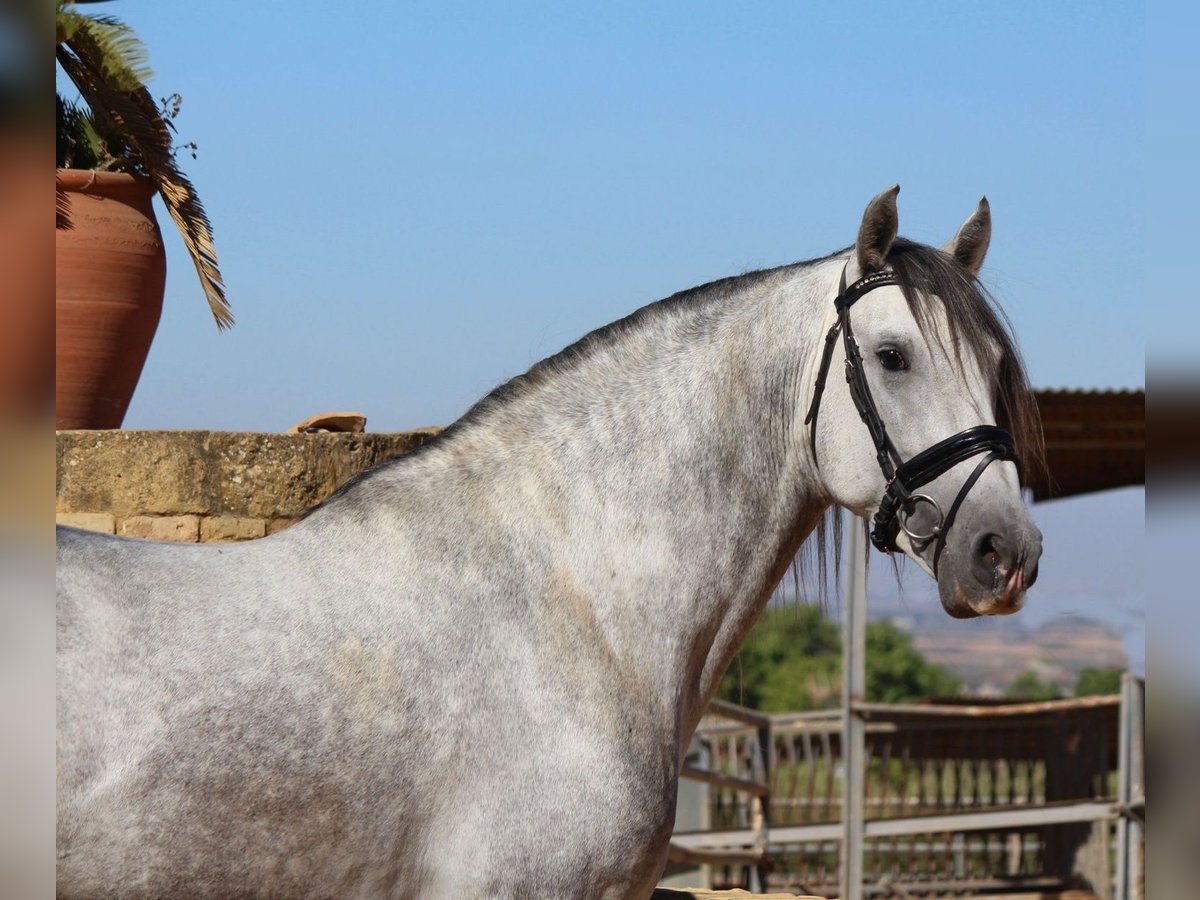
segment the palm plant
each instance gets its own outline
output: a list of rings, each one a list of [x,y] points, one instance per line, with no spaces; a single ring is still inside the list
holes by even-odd
[[[86,109],[58,96],[57,160],[59,167],[96,168],[125,172],[150,178],[178,229],[195,266],[208,303],[219,329],[234,323],[213,241],[211,225],[193,186],[177,165],[173,118],[178,109],[178,103],[156,104],[145,84],[151,76],[145,47],[129,26],[111,16],[83,13],[78,6],[107,0],[56,0],[56,61],[78,90]],[[60,225],[68,225],[69,209],[60,191],[56,201]]]

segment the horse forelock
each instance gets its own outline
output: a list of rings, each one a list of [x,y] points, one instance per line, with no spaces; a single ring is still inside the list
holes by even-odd
[[[993,402],[998,424],[1012,432],[1026,479],[1044,470],[1044,446],[1039,411],[1008,318],[979,279],[949,255],[935,248],[902,238],[896,238],[886,262],[896,276],[911,313],[924,334],[941,344],[962,373],[965,366],[964,349],[976,361],[985,383],[993,386]],[[928,305],[933,297],[940,301],[949,330],[946,336],[939,334],[934,326]]]

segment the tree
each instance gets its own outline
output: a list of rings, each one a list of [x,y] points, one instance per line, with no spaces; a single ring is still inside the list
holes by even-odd
[[[961,691],[962,681],[942,665],[929,663],[915,647],[911,636],[903,632],[888,619],[869,623],[866,629],[866,662],[867,698],[873,702],[896,703],[909,703],[931,698],[953,696]]]
[[[795,607],[779,607],[766,611],[721,682],[718,697],[768,712],[795,711],[836,707],[841,698],[841,644],[838,626],[824,614],[819,606],[806,604]],[[961,689],[961,681],[943,666],[929,663],[913,646],[912,639],[888,620],[868,624],[866,638],[867,697],[871,701],[899,703],[955,694]]]
[[[778,712],[832,707],[838,702],[840,687],[840,642],[837,626],[824,615],[819,606],[806,604],[768,609],[753,630],[723,679],[717,695],[721,698],[761,710]]]
[[[1054,683],[1043,683],[1035,671],[1026,671],[1013,680],[1005,692],[1005,696],[1014,699],[1034,701],[1062,699],[1062,690]]]
[[[1116,694],[1121,690],[1122,669],[1101,669],[1086,667],[1080,671],[1074,689],[1074,697],[1080,697],[1097,695]]]

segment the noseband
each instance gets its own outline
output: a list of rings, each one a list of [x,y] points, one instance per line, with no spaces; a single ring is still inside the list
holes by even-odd
[[[889,554],[897,549],[896,540],[901,529],[916,547],[935,541],[934,568],[943,548],[947,533],[963,500],[990,463],[997,460],[1008,460],[1019,464],[1012,435],[1002,428],[986,425],[972,427],[942,440],[904,462],[891,440],[870,392],[859,347],[851,327],[850,310],[854,303],[876,288],[900,284],[893,272],[877,272],[866,275],[847,287],[844,268],[834,303],[838,318],[827,334],[812,400],[805,422],[810,428],[814,459],[817,453],[816,437],[817,417],[837,337],[841,334],[845,351],[845,372],[852,399],[873,440],[879,465],[887,482],[883,496],[873,520],[871,540],[878,549]],[[961,462],[980,454],[985,454],[965,482],[946,515],[932,496],[917,491]],[[916,533],[908,527],[908,519],[920,503],[929,504],[936,516],[936,523],[925,533]]]

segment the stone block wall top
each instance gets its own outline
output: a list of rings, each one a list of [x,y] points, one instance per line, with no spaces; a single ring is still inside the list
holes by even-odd
[[[298,517],[325,498],[349,477],[387,459],[407,452],[435,437],[441,429],[433,428],[398,433],[362,434],[325,433],[296,435],[250,432],[108,430],[110,431],[57,431],[56,513],[105,512],[119,516],[166,516],[205,515],[270,519]]]
[[[80,512],[56,513],[56,524],[65,525],[106,534],[114,534],[116,530],[116,519],[111,513]]]

